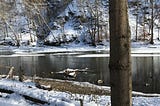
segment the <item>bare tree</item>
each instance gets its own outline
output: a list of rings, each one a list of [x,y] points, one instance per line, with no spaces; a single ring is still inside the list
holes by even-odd
[[[111,105],[114,106],[131,106],[132,104],[132,93],[131,95],[132,89],[132,76],[131,67],[130,48],[130,30],[128,20],[127,8],[128,4],[128,0],[110,0],[109,5],[109,11],[110,19],[109,17],[110,29],[110,60],[109,64],[110,72],[111,93]]]
[[[151,6],[151,37],[150,44],[154,44],[153,37],[154,32],[153,34],[154,28],[154,0],[150,0]]]

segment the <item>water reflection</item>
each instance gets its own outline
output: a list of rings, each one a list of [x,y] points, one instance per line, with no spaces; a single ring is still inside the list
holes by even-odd
[[[160,93],[160,76],[159,78],[160,72],[160,57],[134,57],[132,60],[132,65],[133,63],[132,67],[133,73],[133,82],[134,90],[138,90],[146,92],[153,92]]]
[[[76,69],[74,68],[82,69],[87,68],[89,69],[87,73],[82,73],[78,74],[76,78],[71,80],[86,81],[88,81],[92,83],[97,83],[98,80],[102,80],[104,81],[104,85],[109,85],[109,71],[108,66],[109,62],[109,58],[108,56],[104,57],[82,57],[78,55],[86,54],[84,53],[77,53],[73,54],[72,53],[68,54],[49,54],[37,56],[30,56],[4,57],[0,57],[0,74],[7,74],[9,69],[4,66],[14,66],[18,71],[21,66],[25,73],[25,75],[31,76],[36,75],[41,77],[58,78],[65,79],[61,76],[58,76],[53,73],[69,68]],[[160,57],[158,56],[152,57],[132,57],[132,61],[133,79],[133,89],[137,91],[150,92],[160,93],[160,76],[159,78],[160,72]]]

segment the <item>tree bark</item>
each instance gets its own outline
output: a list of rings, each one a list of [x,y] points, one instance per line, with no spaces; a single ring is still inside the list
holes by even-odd
[[[109,11],[110,19],[109,17],[110,29],[110,60],[109,64],[110,72],[111,93],[111,105],[114,106],[131,106],[132,104],[132,93],[131,95],[132,89],[132,76],[131,67],[130,48],[130,30],[128,20],[128,10],[127,12],[128,5],[127,0],[110,0],[109,5]]]

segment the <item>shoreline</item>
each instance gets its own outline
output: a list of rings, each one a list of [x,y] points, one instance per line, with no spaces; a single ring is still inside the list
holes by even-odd
[[[0,55],[6,55],[23,54],[27,55],[34,54],[47,54],[64,53],[75,53],[73,52],[77,53],[92,52],[94,52],[90,54],[102,54],[104,52],[105,54],[109,54],[110,49],[108,48],[110,47],[102,46],[98,47],[88,46],[84,47],[86,46],[80,47],[70,47],[66,48],[60,47],[49,47],[51,46],[43,47],[31,47],[27,46],[17,47],[13,47],[7,46],[5,47],[1,47],[0,50]],[[131,49],[131,54],[160,54],[160,45],[156,46],[153,46],[149,47],[151,46],[143,47],[135,47],[137,48],[133,47]]]

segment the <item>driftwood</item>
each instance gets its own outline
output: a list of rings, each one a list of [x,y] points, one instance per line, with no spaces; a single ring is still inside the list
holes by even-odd
[[[36,87],[40,89],[51,91],[52,89],[52,87],[50,85],[46,86],[45,85],[41,85],[38,83],[36,83]]]
[[[133,90],[132,95],[134,97],[160,97],[160,94],[152,94],[144,93],[134,92]]]
[[[6,78],[7,79],[13,79],[14,71],[14,67],[11,67],[9,72]]]
[[[22,94],[18,94],[24,97],[26,99],[31,101],[35,103],[42,104],[50,104],[46,101],[45,101],[35,98],[31,97],[27,95]],[[0,92],[5,93],[11,94],[16,92],[14,91],[5,89],[1,88],[0,87]]]
[[[64,70],[56,73],[57,74],[61,74],[67,77],[69,77],[73,78],[77,77],[77,74],[80,73],[87,72],[87,69],[89,68],[81,69],[70,69],[68,68]]]

